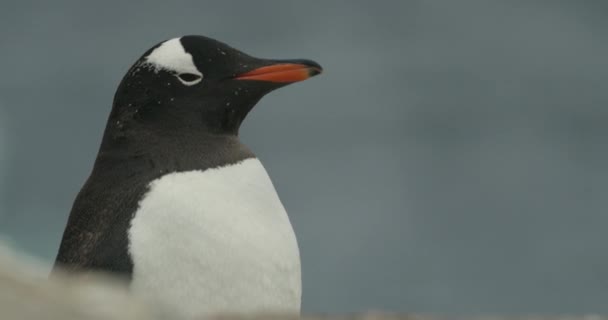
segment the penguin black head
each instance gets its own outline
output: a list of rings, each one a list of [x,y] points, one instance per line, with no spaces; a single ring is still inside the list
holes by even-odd
[[[275,60],[254,58],[221,42],[202,36],[185,36],[162,42],[150,49],[132,66],[123,79],[115,95],[114,103],[107,130],[114,131],[116,136],[126,137],[131,130],[147,136],[158,133],[163,134],[184,130],[222,134],[236,135],[242,121],[255,104],[268,92],[291,83],[304,80],[322,72],[321,65],[309,60]]]

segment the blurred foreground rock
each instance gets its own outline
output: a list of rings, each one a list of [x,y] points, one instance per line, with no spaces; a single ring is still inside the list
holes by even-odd
[[[175,316],[165,313],[128,295],[126,288],[120,281],[100,274],[92,274],[85,276],[71,276],[60,274],[49,278],[44,270],[37,261],[18,255],[0,243],[0,320],[28,320],[32,319],[61,320],[111,320],[115,319],[144,320],[152,320],[179,319]],[[472,317],[460,316],[400,315],[370,313],[359,315],[327,316],[305,316],[301,319],[354,320],[439,320],[446,319],[505,320],[509,319],[550,320],[608,320],[608,318],[593,315],[581,316],[540,316],[518,317],[478,316]],[[269,319],[296,319],[296,317],[269,315],[233,316],[226,315],[210,317],[214,319],[242,319],[246,320]]]
[[[40,263],[32,259],[18,255],[0,243],[0,319],[4,320],[21,319],[63,319],[67,320],[76,319],[154,319],[158,316],[158,312],[151,309],[127,294],[126,287],[116,280],[100,274],[93,274],[77,277],[58,274],[48,278],[48,272],[44,271]]]

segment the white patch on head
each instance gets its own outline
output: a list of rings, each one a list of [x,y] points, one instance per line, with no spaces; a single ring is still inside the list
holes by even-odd
[[[224,312],[237,313],[261,312],[265,313],[278,312],[299,313],[301,297],[301,278],[299,252],[296,239],[288,217],[262,164],[256,159],[247,159],[236,164],[202,171],[192,171],[167,174],[149,184],[149,191],[140,202],[129,230],[129,251],[134,264],[131,288],[135,293],[154,303],[158,303],[187,316]]]
[[[174,72],[179,80],[186,85],[193,85],[198,83],[202,80],[203,74],[198,70],[193,61],[192,55],[190,53],[186,52],[179,38],[175,38],[166,41],[156,48],[145,58],[147,63],[158,69],[162,69]],[[185,81],[178,76],[181,74],[192,74],[199,77],[194,80],[190,81]]]

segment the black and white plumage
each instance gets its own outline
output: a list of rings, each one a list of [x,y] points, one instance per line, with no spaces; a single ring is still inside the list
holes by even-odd
[[[186,36],[162,42],[146,52],[127,73],[117,90],[100,149],[92,173],[75,200],[55,264],[73,271],[96,270],[109,272],[127,277],[134,293],[186,315],[227,311],[232,312],[271,311],[299,312],[301,291],[300,263],[297,242],[288,217],[263,166],[249,149],[238,140],[238,129],[245,116],[266,93],[290,83],[306,79],[321,72],[321,66],[309,60],[270,60],[254,58],[215,40],[200,36]]]

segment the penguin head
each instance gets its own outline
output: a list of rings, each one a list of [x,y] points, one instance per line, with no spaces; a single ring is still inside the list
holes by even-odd
[[[204,131],[214,134],[237,134],[241,123],[252,108],[263,96],[273,90],[292,83],[304,80],[322,72],[321,66],[314,61],[301,59],[293,60],[276,60],[255,58],[216,40],[201,36],[184,36],[162,42],[151,48],[132,66],[123,79],[116,93],[109,124],[117,130],[140,130],[165,133],[182,130],[191,130]]]

